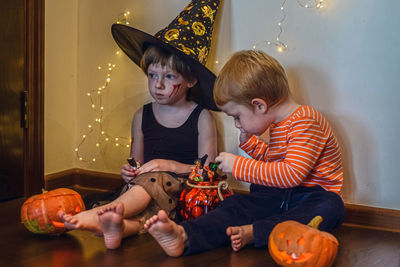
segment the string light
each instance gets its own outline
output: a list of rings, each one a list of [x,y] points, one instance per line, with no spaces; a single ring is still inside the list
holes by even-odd
[[[288,45],[283,41],[280,38],[283,32],[283,28],[282,26],[285,21],[287,17],[285,10],[285,7],[287,0],[282,0],[282,3],[280,7],[280,10],[282,14],[281,19],[277,22],[277,26],[279,30],[277,35],[274,41],[263,41],[258,43],[253,46],[253,50],[254,49],[258,48],[256,47],[262,44],[271,45],[275,46],[278,52],[281,53],[287,50],[288,50]],[[317,9],[321,9],[323,8],[325,4],[325,0],[310,0],[306,1],[296,0],[297,3],[300,7],[308,9],[316,8]],[[313,2],[310,4],[306,4],[303,2]]]
[[[129,25],[130,23],[129,18],[130,12],[128,11],[120,14],[119,14],[118,18],[116,22],[116,23],[120,24],[124,24]]]
[[[79,161],[91,163],[95,163],[96,159],[93,154],[98,154],[100,149],[104,143],[113,143],[114,147],[129,148],[131,142],[130,138],[122,137],[118,137],[112,136],[105,131],[104,126],[102,122],[103,121],[104,109],[102,93],[108,87],[111,82],[111,76],[113,71],[116,67],[116,65],[112,63],[109,63],[105,66],[97,66],[98,71],[107,70],[106,76],[102,85],[89,91],[86,95],[90,98],[90,108],[96,113],[94,121],[88,124],[87,128],[84,134],[82,134],[82,138],[75,149],[76,156]],[[97,140],[93,149],[92,155],[83,156],[81,150],[82,146],[89,140],[89,136],[93,136],[97,129],[98,131]],[[127,11],[118,15],[116,23],[129,25],[130,23],[129,16],[131,12]],[[117,56],[121,54],[120,51],[116,51],[115,55]],[[96,149],[97,151],[93,150]]]

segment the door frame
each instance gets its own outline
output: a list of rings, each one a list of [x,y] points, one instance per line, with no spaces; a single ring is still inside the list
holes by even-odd
[[[25,89],[28,93],[27,100],[28,100],[27,111],[28,116],[27,123],[27,127],[24,131],[24,195],[25,197],[40,193],[42,188],[44,188],[44,43],[45,31],[44,27],[45,7],[45,0],[25,0],[26,21],[25,24],[26,47],[25,58]]]

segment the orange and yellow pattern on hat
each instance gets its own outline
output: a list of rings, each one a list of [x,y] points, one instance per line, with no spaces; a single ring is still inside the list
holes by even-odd
[[[205,65],[211,43],[211,37],[214,23],[220,0],[192,0],[186,7],[169,25],[155,34],[155,37],[172,46],[178,49],[194,59]]]

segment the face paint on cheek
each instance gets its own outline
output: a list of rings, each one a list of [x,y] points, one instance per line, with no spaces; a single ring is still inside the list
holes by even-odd
[[[175,84],[177,85],[173,85],[173,90],[169,96],[169,98],[170,98],[178,93],[179,87],[180,89],[181,84]]]

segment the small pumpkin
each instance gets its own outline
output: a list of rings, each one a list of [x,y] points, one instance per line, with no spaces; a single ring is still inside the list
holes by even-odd
[[[66,188],[60,188],[49,191],[43,191],[43,193],[32,196],[24,202],[21,208],[21,221],[30,232],[37,234],[45,234],[58,235],[63,233],[67,230],[61,221],[58,216],[58,212],[62,210],[64,213],[74,215],[84,210],[85,210],[84,202],[79,194],[73,190]]]
[[[331,266],[335,259],[339,244],[336,238],[332,235],[326,232],[318,230],[318,226],[322,221],[322,216],[317,216],[307,225],[305,225],[295,221],[287,221],[277,224],[272,231],[269,237],[268,245],[270,254],[276,263],[282,266],[311,267],[320,267]]]

